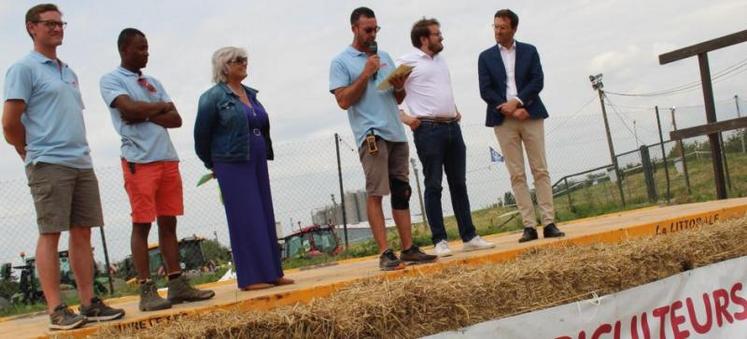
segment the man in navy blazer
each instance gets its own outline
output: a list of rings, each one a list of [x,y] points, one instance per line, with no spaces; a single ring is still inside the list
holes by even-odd
[[[523,242],[537,239],[537,222],[524,168],[524,147],[526,152],[534,180],[537,199],[543,225],[544,238],[559,237],[566,235],[556,227],[552,191],[546,160],[543,121],[549,115],[538,94],[543,88],[543,73],[538,52],[533,45],[515,41],[514,36],[517,30],[519,19],[515,13],[508,9],[501,9],[494,16],[494,31],[497,44],[481,53],[478,62],[479,86],[482,99],[487,103],[486,112],[486,126],[493,128],[504,156],[516,202],[523,219],[524,233],[518,242]]]

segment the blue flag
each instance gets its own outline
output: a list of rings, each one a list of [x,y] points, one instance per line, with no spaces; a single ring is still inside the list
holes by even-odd
[[[493,148],[490,146],[489,146],[491,161],[492,162],[502,162],[504,161],[504,157]]]

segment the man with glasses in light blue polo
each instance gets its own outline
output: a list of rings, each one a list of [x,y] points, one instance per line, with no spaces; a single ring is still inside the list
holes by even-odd
[[[34,51],[11,66],[6,73],[2,122],[5,140],[13,146],[25,164],[28,182],[35,205],[39,235],[36,252],[36,266],[50,317],[50,330],[65,330],[80,327],[88,320],[101,321],[121,318],[125,312],[105,305],[93,292],[94,264],[90,240],[91,227],[104,226],[97,179],[93,170],[82,111],[84,107],[81,97],[77,76],[68,65],[57,58],[57,47],[62,44],[65,25],[60,11],[54,4],[40,4],[29,9],[26,15],[26,29],[33,41]],[[69,232],[69,255],[81,305],[80,314],[76,314],[62,302],[60,295],[60,277],[58,247],[60,235],[64,230]]]

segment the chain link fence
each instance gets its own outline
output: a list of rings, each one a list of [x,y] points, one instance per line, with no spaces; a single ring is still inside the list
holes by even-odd
[[[618,182],[620,182],[627,208],[672,200],[677,203],[713,198],[713,176],[707,138],[684,139],[681,147],[674,141],[652,145],[618,154],[619,176],[609,162],[600,115],[588,114],[555,121],[548,119],[546,146],[559,221],[623,209]],[[346,241],[343,224],[347,224],[347,242],[352,243],[370,238],[365,209],[365,182],[354,137],[346,130],[340,134],[305,140],[274,143],[276,158],[269,167],[278,236],[288,243],[315,224],[330,224],[335,234],[333,247],[343,247]],[[217,181],[211,180],[198,188],[197,183],[208,171],[195,156],[183,156],[180,165],[184,189],[185,215],[177,219],[182,267],[188,272],[221,273],[220,267],[230,261],[229,236]],[[99,228],[93,231],[94,256],[102,284],[109,289],[106,279],[107,269],[111,271],[115,281],[124,281],[135,275],[129,258],[131,222],[129,202],[123,186],[122,170],[119,163],[96,168],[105,218],[105,243]],[[34,209],[25,178],[0,181],[0,237],[5,240],[0,250],[3,281],[15,283],[0,295],[9,299],[20,282],[25,261],[33,257],[38,234]],[[467,147],[467,184],[473,212],[501,206],[510,187],[509,177],[503,163],[491,162],[490,147],[500,151],[493,130],[480,124],[464,125],[462,129]],[[741,143],[745,131],[724,132],[724,149],[727,162],[730,196],[744,196],[747,192],[747,177],[742,169],[747,167],[747,155]],[[423,213],[419,199],[424,188],[421,168],[414,145],[410,139],[410,179],[413,189],[411,208],[414,223],[421,222]],[[159,275],[160,259],[157,246],[157,232],[154,225],[149,240],[152,244],[151,271]],[[453,215],[448,187],[444,179],[442,201],[445,216]],[[322,249],[321,240],[310,234],[297,245],[308,251],[309,242]],[[555,132],[562,129],[577,129],[577,134],[567,137]],[[67,235],[62,234],[60,250],[67,249]],[[385,216],[392,216],[389,204],[385,201]],[[288,249],[293,246],[286,246],[284,256],[294,256]],[[527,166],[530,184],[532,180]]]

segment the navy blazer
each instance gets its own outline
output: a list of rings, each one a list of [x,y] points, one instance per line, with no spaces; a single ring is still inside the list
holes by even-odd
[[[534,46],[516,41],[515,79],[519,98],[524,103],[524,107],[528,112],[531,119],[543,119],[548,117],[547,111],[539,96],[539,92],[543,89],[543,73],[538,52]],[[506,94],[507,87],[506,82],[507,76],[498,45],[497,44],[479,54],[478,65],[479,84],[481,98],[487,103],[485,124],[490,127],[502,124],[504,117],[495,107],[507,101]]]

